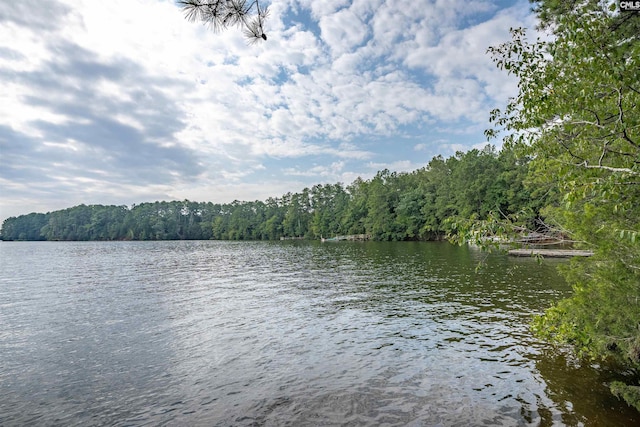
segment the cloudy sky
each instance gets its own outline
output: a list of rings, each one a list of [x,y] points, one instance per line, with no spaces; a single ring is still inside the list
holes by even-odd
[[[380,170],[409,171],[425,166],[434,155],[449,155],[487,144],[483,134],[491,108],[502,106],[516,88],[515,81],[496,69],[486,53],[487,47],[508,40],[509,27],[535,27],[528,2],[503,0],[272,0],[266,30],[268,41],[249,46],[239,29],[216,33],[201,24],[188,22],[174,0],[24,0],[0,3],[0,219],[32,212],[45,212],[82,204],[130,204],[158,200],[182,200],[228,202],[235,200],[261,200],[321,183],[350,183],[359,176],[367,180]]]

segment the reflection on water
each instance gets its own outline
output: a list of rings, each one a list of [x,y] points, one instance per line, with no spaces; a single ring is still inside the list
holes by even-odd
[[[477,264],[487,254],[442,243],[320,243],[296,242],[121,242],[99,243],[2,243],[0,283],[3,295],[0,305],[0,425],[140,425],[144,424],[215,425],[578,425],[619,426],[640,424],[640,416],[607,394],[607,375],[588,366],[578,367],[532,337],[527,326],[531,316],[569,292],[554,270],[555,260],[540,266],[533,260],[491,255],[477,272]]]

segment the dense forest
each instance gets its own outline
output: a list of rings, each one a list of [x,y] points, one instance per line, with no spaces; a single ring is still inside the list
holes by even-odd
[[[541,207],[549,203],[550,193],[530,190],[524,185],[529,163],[516,159],[512,152],[505,150],[498,152],[491,145],[482,150],[476,149],[444,159],[440,156],[433,158],[426,167],[405,174],[382,170],[369,180],[357,179],[346,187],[340,183],[320,185],[262,201],[236,201],[225,204],[179,201],[144,203],[128,206],[82,205],[47,213],[34,213],[6,219],[2,225],[1,236],[3,240],[158,240],[208,239],[229,240],[276,240],[282,237],[298,237],[313,239],[337,235],[366,234],[374,240],[430,240],[439,239],[455,230],[456,219],[486,219],[491,212],[507,216],[519,212],[527,212],[526,218],[533,224]]]

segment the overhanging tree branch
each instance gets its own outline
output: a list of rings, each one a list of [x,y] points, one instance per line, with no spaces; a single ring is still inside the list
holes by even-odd
[[[186,18],[191,22],[199,21],[210,25],[213,30],[217,32],[222,31],[234,26],[242,27],[245,37],[252,43],[267,39],[264,29],[264,23],[268,15],[268,11],[267,7],[261,8],[258,0],[255,0],[250,3],[246,0],[178,0],[177,2],[182,8]]]

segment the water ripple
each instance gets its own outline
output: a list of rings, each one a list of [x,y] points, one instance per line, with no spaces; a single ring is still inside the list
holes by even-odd
[[[574,366],[531,336],[527,325],[532,315],[569,291],[550,266],[491,256],[483,269],[476,271],[480,253],[444,244],[352,244],[209,242],[16,243],[1,243],[0,355],[0,425],[271,425],[275,426],[358,425],[418,426],[633,425],[640,419],[608,395],[599,372],[591,368]]]

